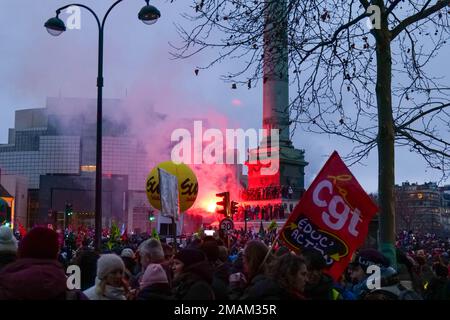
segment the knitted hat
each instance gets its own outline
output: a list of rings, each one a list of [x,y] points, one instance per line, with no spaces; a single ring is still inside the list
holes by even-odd
[[[97,279],[102,280],[110,273],[117,270],[121,270],[123,271],[125,270],[125,266],[123,261],[122,260],[118,255],[114,254],[104,254],[98,259],[97,264]]]
[[[5,253],[3,252],[16,253],[17,251],[17,241],[13,234],[12,230],[9,227],[3,226],[1,227],[0,228],[0,252]]]
[[[206,261],[206,257],[204,253],[198,249],[194,249],[186,248],[177,253],[173,258],[179,260],[184,264],[184,268],[188,267],[197,263],[204,261]]]
[[[378,251],[374,249],[364,249],[359,252],[356,256],[354,262],[353,260],[353,265],[360,265],[362,269],[366,272],[367,268],[371,265],[377,265],[381,267],[389,267],[389,261],[383,254]]]
[[[142,289],[153,284],[160,283],[168,284],[168,279],[166,273],[160,264],[149,264],[145,271],[140,284],[140,288]]]
[[[212,241],[206,241],[200,246],[200,250],[202,250],[205,254],[208,260],[212,262],[214,262],[218,260],[219,258],[219,246],[218,246],[216,241],[214,240]]]
[[[121,257],[126,258],[128,258],[135,259],[135,255],[132,249],[128,248],[124,248],[126,249],[123,249],[121,253]]]
[[[50,229],[43,227],[36,227],[26,234],[24,238],[20,241],[18,249],[18,254],[20,258],[48,259],[57,259],[59,249],[58,234],[54,231]]]

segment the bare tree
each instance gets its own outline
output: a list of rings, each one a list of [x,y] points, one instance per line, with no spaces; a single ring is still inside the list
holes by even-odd
[[[448,8],[450,0],[347,0],[290,0],[286,0],[286,10],[284,14],[272,17],[271,24],[276,28],[286,23],[291,86],[296,88],[289,107],[292,121],[295,125],[314,132],[332,134],[349,139],[354,145],[353,152],[346,157],[354,163],[366,157],[373,148],[378,147],[379,175],[378,191],[380,211],[380,248],[391,260],[395,261],[395,207],[394,185],[395,146],[403,146],[423,156],[430,167],[442,171],[444,178],[449,172],[450,157],[449,130],[450,85],[447,71],[436,64],[439,53],[448,44],[450,29]],[[194,2],[193,15],[184,15],[195,24],[191,29],[178,26],[183,45],[176,47],[174,57],[187,58],[203,51],[214,50],[216,55],[207,68],[226,59],[239,59],[236,69],[223,77],[235,85],[246,84],[249,88],[263,78],[264,44],[275,39],[268,39],[266,17],[274,0],[258,1],[236,0],[200,0]],[[370,29],[366,24],[368,17],[371,17]]]

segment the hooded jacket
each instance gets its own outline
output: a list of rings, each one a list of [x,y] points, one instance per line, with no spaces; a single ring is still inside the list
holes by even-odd
[[[58,261],[47,259],[38,259],[22,258],[4,267],[0,273],[0,300],[64,300],[66,297],[67,286],[66,281],[66,275],[62,266]]]

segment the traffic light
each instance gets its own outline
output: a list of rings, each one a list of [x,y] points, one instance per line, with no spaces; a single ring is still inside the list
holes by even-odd
[[[231,201],[231,215],[233,215],[237,213],[238,211],[238,203],[234,201]]]
[[[216,194],[216,196],[222,198],[222,201],[216,202],[217,206],[222,206],[223,208],[224,209],[219,209],[216,211],[220,214],[223,214],[228,217],[230,212],[230,193],[228,192],[224,192]]]
[[[148,220],[151,222],[153,222],[155,219],[154,213],[153,212],[149,212]]]
[[[73,208],[71,203],[66,203],[65,208],[65,215],[69,217],[73,215]]]

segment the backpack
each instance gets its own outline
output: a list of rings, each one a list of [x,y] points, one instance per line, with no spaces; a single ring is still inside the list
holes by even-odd
[[[374,290],[365,295],[365,299],[371,296],[381,296],[387,300],[423,300],[421,296],[414,291],[410,290],[406,288],[400,284],[395,285]]]

